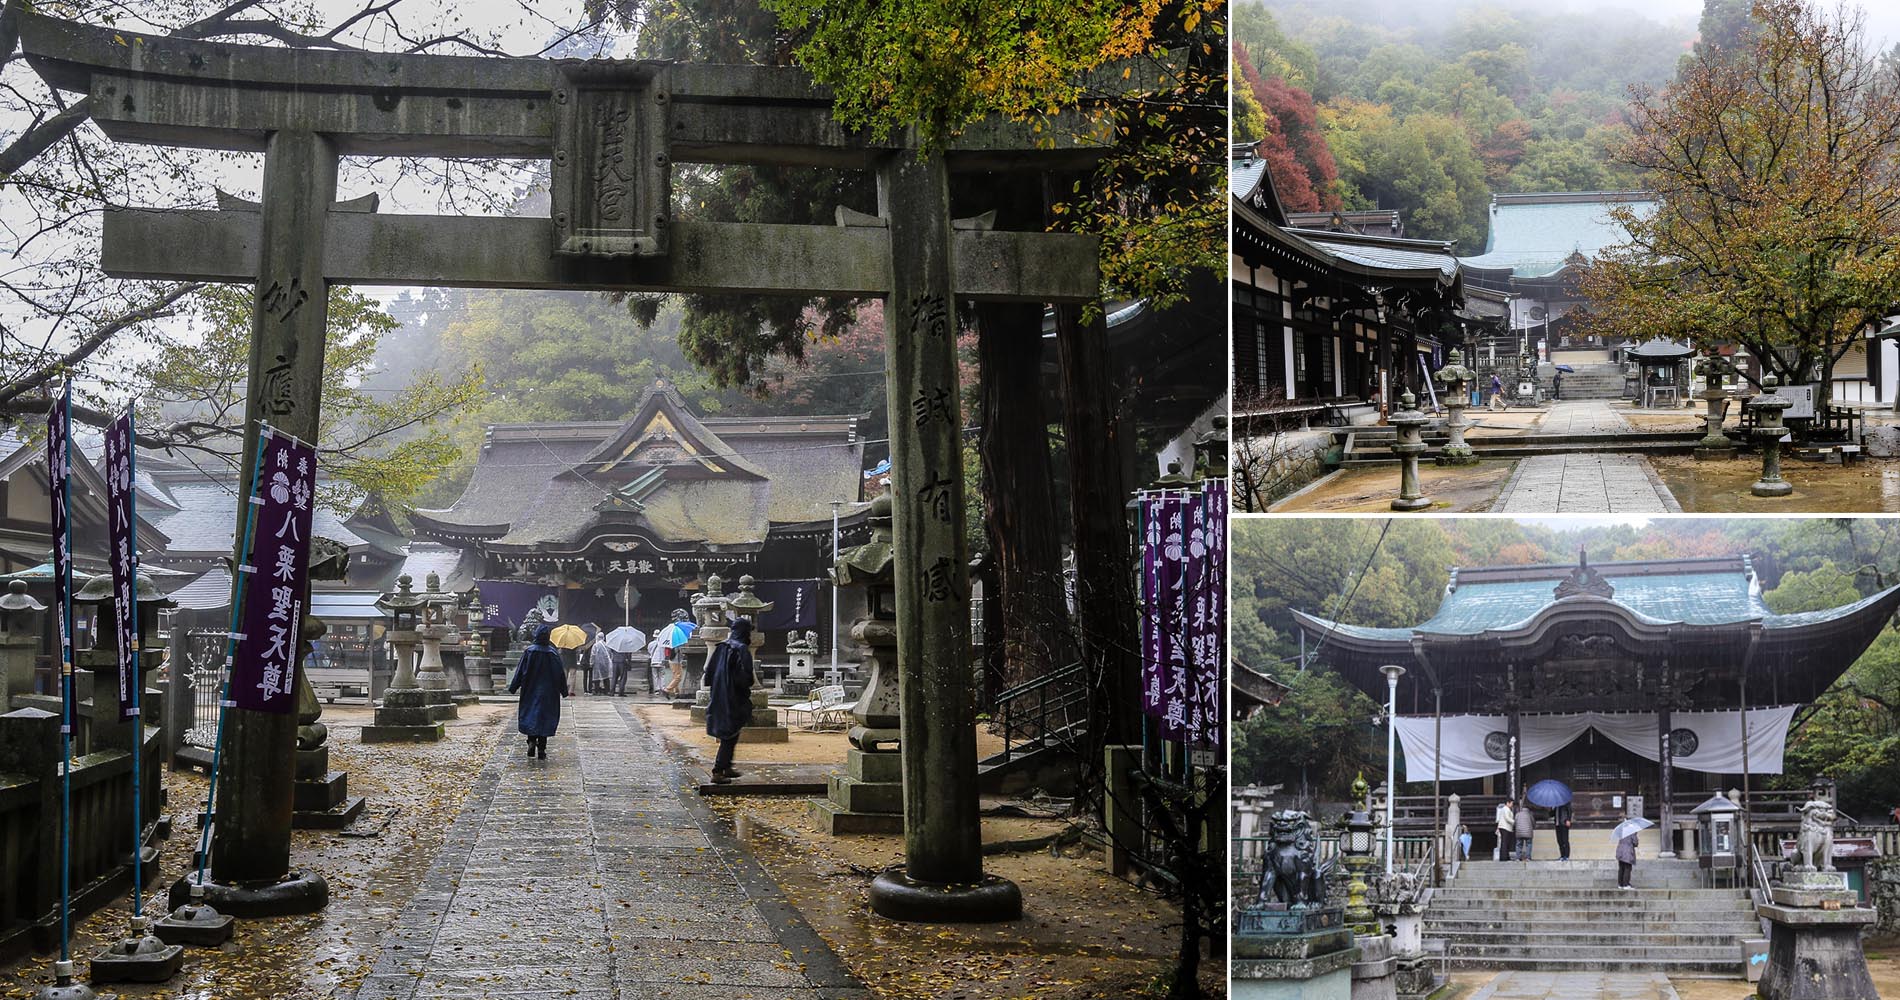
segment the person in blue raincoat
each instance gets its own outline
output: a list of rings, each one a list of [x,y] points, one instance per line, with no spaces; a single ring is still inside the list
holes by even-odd
[[[749,645],[754,625],[749,618],[740,617],[733,622],[728,637],[714,649],[708,665],[705,680],[710,695],[706,715],[706,732],[719,741],[712,774],[713,783],[724,784],[740,776],[732,767],[734,753],[739,736],[750,720],[752,708],[750,692],[754,681],[753,660]]]
[[[560,699],[571,694],[560,652],[551,643],[552,623],[540,627],[534,634],[532,644],[524,651],[508,688],[510,693],[519,692],[518,728],[528,739],[527,756],[546,759],[547,739],[557,731],[560,715]]]

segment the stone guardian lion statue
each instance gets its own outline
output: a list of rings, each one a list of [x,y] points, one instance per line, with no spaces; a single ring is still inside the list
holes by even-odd
[[[1795,869],[1802,871],[1835,871],[1832,861],[1833,827],[1838,814],[1833,804],[1817,794],[1801,807],[1801,816],[1796,845]]]

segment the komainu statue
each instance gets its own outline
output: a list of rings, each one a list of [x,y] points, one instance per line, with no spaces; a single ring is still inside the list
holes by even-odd
[[[1265,859],[1258,898],[1259,902],[1276,902],[1287,905],[1320,903],[1324,901],[1324,892],[1317,863],[1317,845],[1308,816],[1302,811],[1284,810],[1273,814],[1270,820],[1271,849]]]
[[[1801,818],[1798,833],[1794,869],[1800,871],[1835,871],[1832,861],[1833,830],[1837,812],[1833,804],[1818,792],[1801,807]]]

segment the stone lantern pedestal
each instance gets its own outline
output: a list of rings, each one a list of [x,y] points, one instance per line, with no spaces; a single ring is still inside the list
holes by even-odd
[[[1431,418],[1417,409],[1415,395],[1408,390],[1400,396],[1400,408],[1388,418],[1388,423],[1397,428],[1397,440],[1390,449],[1401,458],[1401,478],[1400,497],[1391,502],[1391,509],[1400,512],[1411,512],[1429,509],[1433,503],[1422,493],[1418,472],[1418,458],[1426,449],[1421,436],[1422,428]]]
[[[1793,405],[1792,401],[1775,393],[1780,381],[1771,373],[1763,377],[1764,394],[1750,405],[1761,414],[1758,425],[1751,430],[1751,437],[1762,446],[1762,477],[1750,487],[1750,492],[1757,497],[1784,497],[1793,493],[1793,486],[1782,478],[1780,472],[1780,458],[1781,440],[1786,434],[1782,411]]]

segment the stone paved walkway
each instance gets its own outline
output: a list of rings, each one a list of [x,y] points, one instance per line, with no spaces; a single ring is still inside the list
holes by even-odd
[[[1471,1000],[1677,1000],[1678,995],[1666,976],[1660,973],[1526,972],[1505,972],[1498,975],[1473,994]]]
[[[620,706],[606,700],[576,699],[564,703],[562,724],[545,761],[525,758],[522,739],[510,732],[490,759],[417,894],[406,904],[358,995],[359,1000],[568,997],[584,1000],[861,1000],[869,997],[758,866],[701,802],[658,737]]]
[[[1607,453],[1576,454],[1526,457],[1520,461],[1490,511],[1508,513],[1542,514],[1565,513],[1657,513],[1680,512],[1680,506],[1642,456]]]
[[[1630,423],[1611,406],[1613,402],[1620,405],[1621,401],[1593,399],[1554,401],[1534,433],[1547,435],[1568,434],[1609,434],[1627,432],[1633,429]]]

